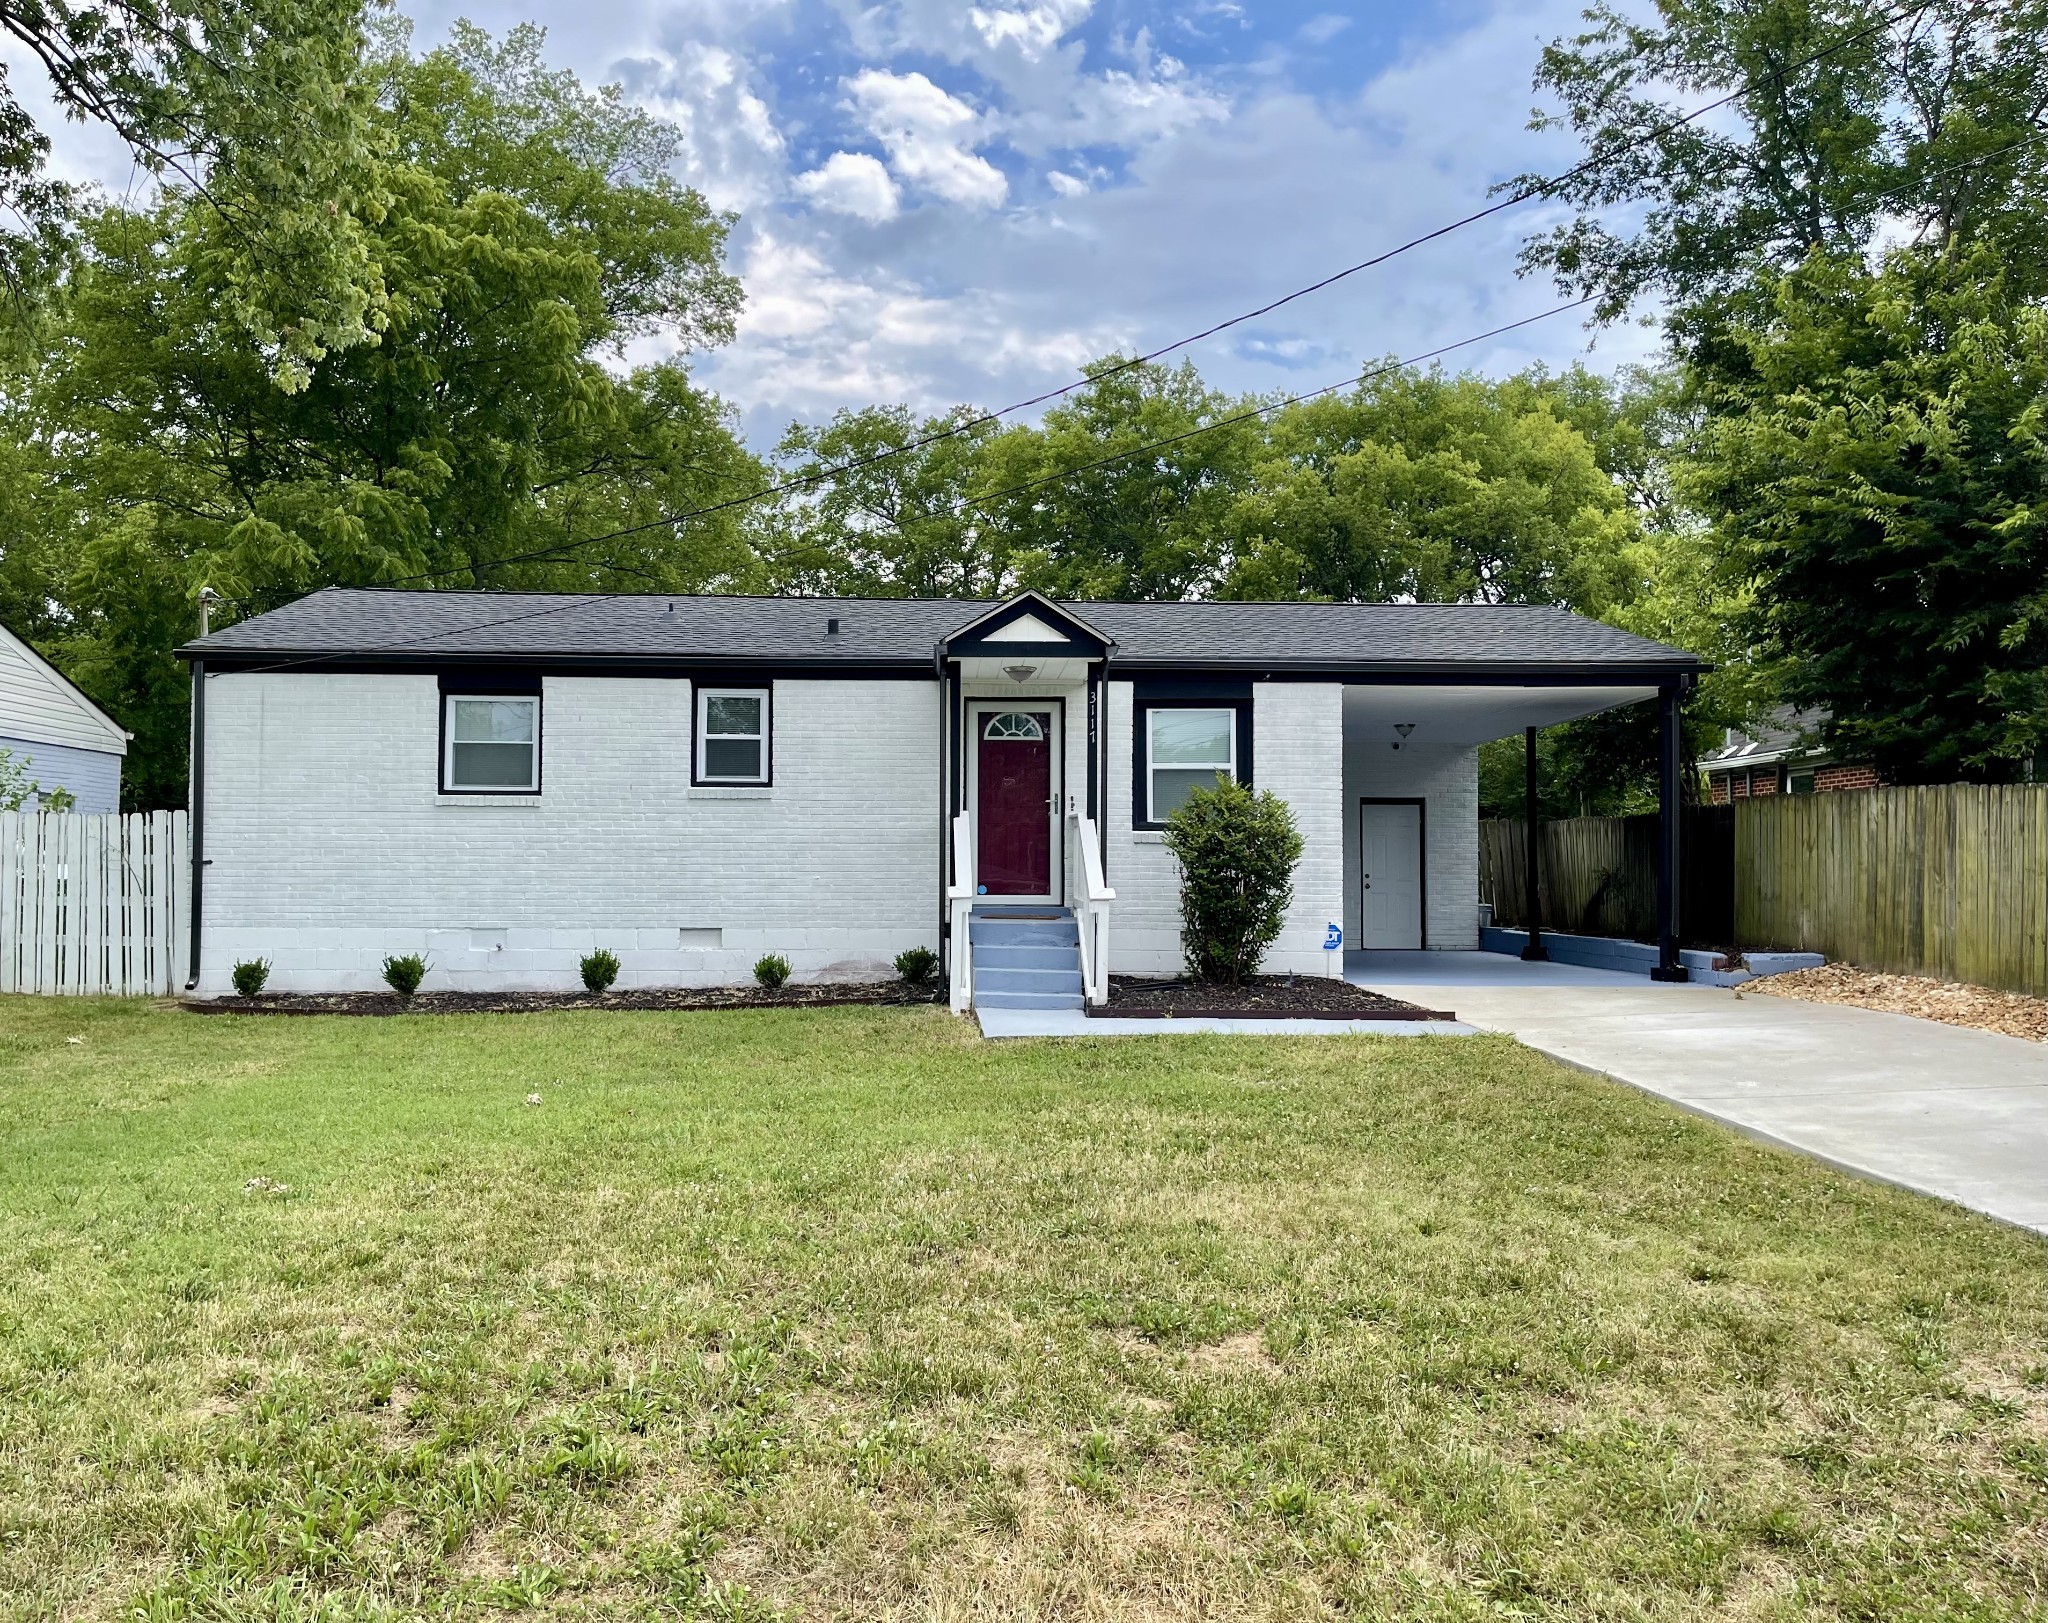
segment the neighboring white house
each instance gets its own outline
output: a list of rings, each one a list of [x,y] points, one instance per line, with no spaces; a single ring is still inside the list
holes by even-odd
[[[121,769],[130,736],[23,640],[0,625],[0,746],[46,796],[60,790],[69,791],[80,814],[105,814],[119,811]]]
[[[965,951],[975,912],[1080,913],[1090,992],[1105,972],[1164,973],[1180,968],[1177,877],[1160,825],[1188,787],[1226,772],[1289,801],[1306,844],[1287,926],[1267,964],[1274,972],[1341,973],[1332,933],[1365,949],[1477,946],[1477,747],[1482,741],[1676,691],[1704,666],[1691,655],[1549,607],[1285,603],[1054,603],[1030,593],[1006,603],[330,590],[190,643],[201,739],[194,787],[199,989],[222,991],[237,959],[268,958],[275,990],[375,988],[387,953],[424,952],[445,987],[573,988],[581,955],[601,945],[619,952],[623,986],[741,982],[761,953],[783,953],[801,978],[877,976],[912,945],[950,951],[957,981],[985,999],[997,979]]]

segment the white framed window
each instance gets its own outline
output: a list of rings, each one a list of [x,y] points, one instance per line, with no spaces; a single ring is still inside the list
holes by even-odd
[[[704,688],[697,690],[695,781],[701,784],[768,784],[771,780],[771,692],[765,688]]]
[[[537,793],[540,788],[540,699],[538,695],[449,694],[444,696],[442,790],[452,793]]]
[[[1147,821],[1158,825],[1183,803],[1193,789],[1212,787],[1218,776],[1237,777],[1236,712],[1233,708],[1171,708],[1154,708],[1146,711]]]

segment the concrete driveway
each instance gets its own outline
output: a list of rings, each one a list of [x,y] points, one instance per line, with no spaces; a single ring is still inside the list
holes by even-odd
[[[1700,986],[1657,984],[1629,975],[1551,964],[1529,965],[1497,953],[1347,953],[1346,978],[1380,992],[1455,1012],[1460,1021],[1509,1034],[1560,1060],[1634,1085],[1757,1137],[1791,1147],[1846,1170],[1951,1200],[2023,1227],[2048,1233],[2048,1045],[1903,1016]]]

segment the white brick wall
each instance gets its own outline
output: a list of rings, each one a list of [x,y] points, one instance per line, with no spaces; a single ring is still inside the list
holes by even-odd
[[[544,687],[542,796],[515,802],[438,795],[439,692],[433,676],[288,673],[220,674],[209,679],[203,991],[221,992],[237,958],[270,958],[274,990],[376,988],[384,955],[421,950],[434,961],[429,986],[572,988],[582,953],[608,945],[624,960],[621,986],[743,981],[760,953],[783,952],[803,978],[883,973],[898,950],[938,943],[938,688],[917,681],[776,682],[772,789],[690,788],[690,683],[676,680],[548,678]]]
[[[1271,790],[1289,802],[1304,839],[1304,855],[1296,874],[1295,899],[1285,930],[1265,962],[1268,972],[1306,974],[1341,973],[1338,956],[1321,949],[1326,925],[1341,918],[1343,873],[1342,784],[1332,765],[1342,752],[1342,687],[1334,684],[1258,683],[1253,686],[1253,775],[1255,787]],[[1157,833],[1132,827],[1133,686],[1112,680],[1108,690],[1108,883],[1116,890],[1110,958],[1120,973],[1171,973],[1182,969],[1177,867]]]
[[[1423,798],[1425,805],[1426,941],[1433,950],[1472,950],[1477,948],[1477,837],[1478,784],[1476,747],[1408,745],[1395,752],[1384,739],[1346,738],[1344,749],[1343,915],[1347,940],[1356,944],[1362,937],[1358,807],[1363,798]]]

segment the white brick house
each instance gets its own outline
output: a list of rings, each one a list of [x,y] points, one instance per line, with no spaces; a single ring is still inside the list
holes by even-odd
[[[994,984],[966,955],[976,909],[1080,916],[1089,992],[1111,971],[1161,974],[1180,968],[1177,878],[1159,823],[1186,788],[1224,770],[1288,800],[1306,843],[1288,923],[1267,967],[1303,975],[1340,972],[1330,932],[1356,947],[1471,948],[1477,944],[1476,747],[1482,740],[1674,691],[1702,667],[1692,656],[1553,609],[1425,605],[1052,603],[1030,593],[1009,603],[327,590],[182,649],[195,668],[195,989],[222,993],[237,959],[267,958],[274,990],[373,989],[386,954],[424,952],[436,986],[574,988],[582,954],[606,946],[622,958],[621,986],[742,982],[761,953],[781,952],[802,979],[879,977],[903,948],[924,944],[950,954],[959,995]]]

